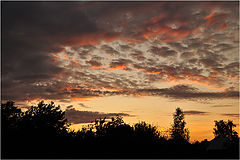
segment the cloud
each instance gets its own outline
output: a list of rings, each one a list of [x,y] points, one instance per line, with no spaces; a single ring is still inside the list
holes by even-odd
[[[204,65],[204,66],[208,68],[211,67],[221,67],[221,65],[214,60],[212,59],[201,59],[198,61]]]
[[[220,105],[214,105],[210,107],[218,107],[216,108],[221,107],[232,107],[234,105],[224,105],[218,104]]]
[[[49,52],[58,52],[62,50],[64,45],[74,41],[74,36],[80,36],[88,33],[97,32],[98,30],[96,26],[88,20],[88,19],[80,10],[77,14],[74,10],[68,10],[68,12],[62,12],[62,10],[66,10],[66,5],[62,3],[60,4],[49,5],[48,3],[34,3],[30,2],[22,4],[22,3],[17,2],[15,3],[3,3],[3,13],[4,19],[2,28],[4,33],[2,36],[3,40],[2,57],[2,77],[4,77],[2,81],[4,87],[3,90],[3,94],[13,94],[8,98],[19,98],[8,86],[19,86],[15,92],[22,92],[22,97],[29,97],[25,94],[30,94],[34,97],[31,93],[36,91],[26,91],[29,90],[37,90],[36,88],[22,88],[25,87],[34,87],[33,83],[44,83],[48,81],[60,79],[65,75],[69,75],[69,71],[54,63],[54,59],[49,56]],[[38,87],[38,94],[43,94],[43,87]],[[74,19],[80,19],[82,23],[75,23]],[[55,14],[59,17],[56,19]]]
[[[211,12],[210,14],[203,18],[203,19],[208,21],[208,25],[211,26],[218,26],[219,28],[219,24],[221,28],[221,25],[226,25],[225,22],[225,20],[228,16],[228,14],[224,13]]]
[[[208,114],[208,112],[198,111],[194,110],[190,110],[188,111],[184,111],[184,114],[187,115],[203,115]]]
[[[71,101],[66,99],[60,99],[59,102],[68,103],[72,102]]]
[[[148,51],[151,52],[153,54],[163,57],[175,57],[177,54],[177,52],[173,50],[171,50],[167,47],[158,47],[152,46],[150,50]]]
[[[157,89],[142,89],[136,90],[134,94],[138,95],[151,96],[162,96],[171,98],[176,99],[205,99],[232,98],[239,98],[239,92],[237,91],[216,92],[202,92],[197,89],[197,88],[186,85],[177,85],[169,88]]]
[[[184,46],[183,45],[182,43],[178,42],[172,42],[168,43],[171,47],[181,52],[186,51],[188,48]]]
[[[104,52],[105,50],[105,53],[112,55],[111,56],[117,55],[120,53],[113,48],[107,45],[102,45],[101,48]]]
[[[69,105],[68,107],[67,105],[67,109],[69,109],[73,107],[73,105]]]
[[[235,117],[239,117],[239,114],[221,114],[222,116]]]
[[[193,58],[196,53],[197,52],[183,52],[180,57],[184,59],[186,59]]]
[[[221,98],[238,97],[238,92],[233,90],[224,92],[179,91],[178,89],[168,88],[144,90],[144,88],[153,86],[157,83],[173,82],[175,85],[187,80],[192,85],[198,84],[206,86],[212,89],[238,88],[239,57],[237,53],[239,48],[238,25],[238,8],[237,2],[228,3],[222,2],[186,2],[165,2],[114,2],[114,4],[107,2],[88,3],[80,2],[72,3],[38,2],[34,3],[30,2],[24,4],[17,2],[10,3],[2,2],[2,11],[2,99],[38,99],[36,98],[67,100],[74,98],[94,98],[103,96],[125,94],[138,94],[163,96],[173,98],[193,98],[202,97]]]
[[[82,103],[78,103],[78,105],[84,108],[91,108],[87,106]]]
[[[117,60],[113,60],[110,64],[110,68],[111,70],[120,69],[125,69],[126,70],[127,69],[127,65],[132,62],[131,60],[127,59],[115,59]]]
[[[132,48],[128,45],[119,45],[120,49],[120,50],[125,51],[130,50]]]
[[[239,77],[237,75],[239,68],[239,62],[233,62],[229,64],[224,67],[223,69],[226,73],[228,76],[233,77]]]
[[[27,82],[23,83],[15,83],[18,84],[17,87],[13,87],[4,89],[5,90],[3,91],[8,90],[2,97],[3,99],[12,100],[23,100],[44,99],[61,100],[67,103],[69,99],[79,98],[83,99],[88,98],[94,98],[102,96],[105,94],[107,95],[107,92],[102,92],[98,90],[93,90],[84,88],[84,86],[80,86],[79,84],[69,83],[63,82],[65,81],[62,81],[58,82],[39,82],[31,83]]]
[[[103,65],[99,62],[94,60],[90,60],[86,62],[86,63],[90,64],[92,69],[98,69],[103,67]]]
[[[105,118],[106,117],[108,119],[112,117],[119,116],[130,116],[129,114],[125,113],[104,113],[100,112],[86,111],[80,111],[76,110],[73,108],[69,109],[68,108],[65,112],[65,115],[69,122],[72,123],[76,124],[83,123],[89,123],[93,122],[97,119],[101,118]]]
[[[130,55],[135,59],[140,60],[138,61],[143,61],[147,58],[145,57],[144,57],[142,52],[138,50],[134,50],[134,51],[135,52]]]

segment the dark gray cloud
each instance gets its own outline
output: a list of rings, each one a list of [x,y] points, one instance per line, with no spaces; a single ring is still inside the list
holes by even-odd
[[[112,62],[110,64],[110,69],[119,69],[119,68],[123,69],[127,69],[127,65],[131,63],[132,61],[128,59],[116,59],[112,60]]]
[[[185,51],[189,48],[184,46],[180,43],[178,42],[172,42],[168,44],[170,45],[170,46],[175,49],[181,52]]]
[[[176,51],[172,50],[167,47],[163,47],[159,48],[159,47],[152,46],[150,50],[149,48],[149,52],[155,55],[157,55],[163,57],[176,57],[177,53]]]
[[[24,100],[43,99],[47,99],[58,100],[63,99],[62,101],[66,102],[70,99],[75,98],[86,98],[93,97],[91,98],[102,96],[106,94],[107,96],[107,92],[102,92],[97,90],[85,89],[83,88],[86,86],[81,86],[77,84],[71,83],[67,83],[63,81],[61,82],[45,82],[27,83],[29,82],[21,83],[17,83],[16,87],[13,86],[10,88],[3,89],[9,91],[7,92],[3,95],[2,96],[3,99],[12,100]]]
[[[218,52],[223,52],[227,50],[233,49],[235,47],[231,44],[225,43],[221,43],[216,45],[212,48],[214,49]]]
[[[131,49],[132,48],[128,45],[119,45],[121,51],[127,51]]]
[[[225,71],[228,76],[233,77],[240,77],[238,76],[239,74],[238,75],[239,67],[239,62],[233,62],[229,64],[224,67],[223,70]]]
[[[180,57],[184,59],[194,58],[192,57],[197,53],[193,52],[183,52]]]
[[[204,115],[208,114],[208,112],[198,111],[194,110],[190,110],[188,111],[184,111],[184,114],[187,115]]]
[[[99,62],[95,60],[90,60],[86,62],[86,63],[90,64],[92,68],[95,68],[102,67],[102,66],[101,62]]]
[[[215,107],[213,108],[218,107],[216,108],[221,107],[232,107],[234,105],[224,105],[218,104],[220,105],[214,105],[210,107]]]
[[[117,55],[120,53],[118,51],[111,47],[107,45],[102,45],[101,48],[104,52],[105,50],[105,53],[112,55],[111,56]]]
[[[239,114],[221,114],[222,116],[235,117],[239,117]]]
[[[194,81],[201,81],[205,82],[208,80],[207,77],[202,75],[203,70],[194,66],[187,66],[187,65],[182,63],[178,64],[168,65],[170,64],[157,65],[156,67],[156,65],[152,67],[143,63],[139,63],[141,64],[135,64],[133,65],[134,69],[141,70],[148,74],[155,74],[159,77],[155,80],[159,80],[160,77],[162,80],[164,76],[166,80],[181,80],[188,79]],[[154,62],[153,60],[152,64],[156,64]],[[148,75],[151,76],[153,75]],[[219,80],[218,83],[220,82]]]
[[[201,59],[198,61],[206,67],[206,68],[210,68],[213,67],[214,68],[221,67],[221,65],[216,61],[212,59]]]
[[[106,118],[108,119],[112,117],[119,116],[130,116],[129,114],[125,113],[104,113],[100,112],[86,111],[79,111],[72,108],[73,109],[68,109],[65,111],[65,115],[69,122],[72,123],[76,124],[83,123],[89,123],[93,122],[97,119],[102,118]]]
[[[138,50],[134,50],[134,51],[135,52],[130,55],[135,59],[140,60],[138,61],[143,61],[147,58],[145,57],[144,57],[142,52]]]
[[[75,6],[68,3],[59,3],[51,2],[47,3],[41,2],[4,2],[2,10],[3,21],[2,32],[2,85],[4,86],[2,90],[4,97],[15,98],[20,97],[14,94],[8,86],[15,87],[17,93],[21,92],[22,96],[27,96],[29,94],[34,97],[31,93],[35,91],[30,92],[26,90],[38,90],[39,95],[43,91],[43,87],[35,87],[32,83],[45,82],[57,79],[68,71],[61,67],[59,67],[49,55],[49,53],[63,50],[62,46],[73,42],[75,37],[98,31],[97,27],[92,23],[88,19],[81,11],[77,11],[72,8]],[[83,23],[75,23],[75,20],[79,20]],[[11,96],[6,96],[6,94],[11,94]],[[23,87],[28,87],[28,89]]]
[[[239,98],[239,92],[237,91],[216,92],[202,92],[197,89],[197,88],[186,85],[177,85],[169,88],[157,89],[140,89],[135,92],[135,94],[144,95],[158,96],[162,96],[171,98],[176,99],[206,99],[225,98]]]
[[[193,59],[189,59],[187,62],[191,64],[197,64],[195,63],[199,60],[196,58],[191,58]]]
[[[78,105],[84,108],[91,108],[82,103],[78,103]]]
[[[68,107],[67,105],[67,109],[69,109],[73,107],[73,105],[69,105]]]

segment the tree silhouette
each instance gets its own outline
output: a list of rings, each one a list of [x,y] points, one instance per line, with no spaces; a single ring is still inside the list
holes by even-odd
[[[2,136],[3,155],[4,157],[19,158],[19,157],[24,158],[43,156],[47,156],[51,154],[56,154],[62,143],[66,143],[69,136],[67,131],[68,127],[67,120],[65,119],[64,112],[60,110],[60,106],[56,107],[52,101],[50,104],[44,104],[43,101],[38,104],[38,106],[33,106],[26,111],[27,112],[22,112],[20,108],[15,107],[13,102],[10,101],[5,104],[1,104],[2,124]],[[21,144],[21,147],[18,146]]]
[[[134,125],[134,131],[136,138],[139,137],[144,141],[146,142],[146,141],[150,142],[150,143],[155,141],[156,143],[156,140],[160,138],[160,133],[155,126],[150,125],[152,124],[148,124],[145,122],[139,122]]]
[[[18,121],[19,121],[23,114],[23,112],[18,108],[14,106],[14,102],[13,101],[9,101],[4,104],[1,104],[1,114],[2,128],[3,130],[10,129],[16,129],[18,125]]]
[[[187,128],[185,128],[186,123],[184,119],[184,115],[183,111],[179,108],[177,108],[175,113],[173,114],[174,124],[172,126],[171,131],[170,129],[171,138],[175,140],[187,140],[188,142],[189,138],[189,132]]]
[[[232,121],[215,121],[214,133],[216,137],[224,137],[234,141],[230,144],[230,148],[219,156],[219,153],[211,153],[206,151],[206,147],[209,145],[209,141],[194,144],[188,143],[189,133],[185,126],[184,115],[182,110],[178,107],[173,115],[174,121],[171,131],[171,139],[167,139],[161,136],[162,132],[158,132],[156,127],[145,122],[141,122],[131,125],[124,122],[122,117],[113,117],[110,121],[105,118],[96,120],[95,123],[78,131],[69,131],[69,125],[65,117],[64,112],[60,110],[60,106],[55,106],[53,102],[46,104],[42,101],[36,106],[32,106],[25,112],[14,106],[14,102],[10,101],[4,104],[1,104],[2,136],[1,158],[19,158],[23,159],[34,158],[90,158],[200,158],[218,158],[224,156],[224,158],[236,158],[239,154],[239,145],[238,141],[237,132],[232,129],[236,126]]]
[[[220,138],[226,138],[232,141],[237,139],[238,137],[238,133],[234,130],[232,129],[237,126],[236,125],[232,123],[234,122],[230,120],[226,121],[221,120],[219,121],[215,121],[215,125],[214,132],[213,132],[215,136],[215,137]]]
[[[132,127],[124,122],[122,117],[118,116],[114,118],[113,116],[111,119],[111,121],[107,122],[106,123],[106,118],[102,119],[100,117],[100,119],[95,121],[96,135],[96,136],[101,137],[102,137],[106,140],[109,140],[114,138],[120,142],[120,143],[126,140],[123,139],[131,136],[132,132]],[[112,143],[110,140],[109,143]]]
[[[56,107],[52,101],[50,104],[44,104],[44,102],[42,101],[37,105],[39,106],[33,106],[25,112],[25,113],[22,120],[24,126],[36,129],[48,130],[52,130],[56,132],[56,133],[60,133],[66,131],[69,125],[67,124],[67,120],[65,117],[65,112],[61,111],[59,106]]]

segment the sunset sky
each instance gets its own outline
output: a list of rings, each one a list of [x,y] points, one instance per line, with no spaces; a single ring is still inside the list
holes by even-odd
[[[210,140],[214,137],[213,132],[214,120],[232,120],[237,126],[235,130],[239,130],[239,2],[2,2],[2,60],[1,95],[2,101],[13,100],[17,106],[24,108],[35,105],[42,100],[46,102],[54,101],[61,109],[66,111],[66,115],[74,130],[83,124],[89,123],[100,117],[109,117],[117,115],[123,116],[124,121],[131,124],[141,121],[145,121],[157,126],[159,130],[168,130],[173,122],[172,115],[177,107],[183,109],[191,141],[206,139]]]

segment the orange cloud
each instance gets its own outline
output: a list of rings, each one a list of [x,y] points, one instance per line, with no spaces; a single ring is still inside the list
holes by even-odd
[[[146,71],[147,74],[160,74],[162,72],[152,71]]]
[[[122,90],[110,88],[104,87],[100,87],[102,91],[106,91],[115,92],[120,92]]]
[[[132,44],[139,43],[142,41],[140,40],[132,39],[128,39],[126,38],[124,39],[126,43],[128,43]]]
[[[124,64],[117,64],[113,66],[109,66],[109,69],[112,70],[122,69],[126,69],[126,65]]]
[[[211,12],[211,13],[203,18],[204,20],[208,20],[212,18],[214,16],[214,12]]]
[[[98,97],[72,97],[71,100],[74,101],[89,101]]]
[[[143,37],[146,39],[148,39],[156,37],[162,34],[166,34],[171,28],[166,26],[162,26],[156,25],[157,26],[148,27],[146,32],[144,34],[143,32]]]
[[[171,81],[165,81],[166,83],[175,84],[173,85],[184,84],[192,84],[196,83],[194,84],[200,84],[198,85],[204,86],[210,89],[221,90],[223,90],[227,88],[225,87],[218,87],[214,85],[211,85],[206,82],[200,81],[196,79],[174,79],[173,77],[169,80]]]
[[[161,14],[152,18],[151,18],[150,22],[154,24],[155,24],[161,20],[166,17],[166,14],[162,13]],[[149,23],[149,21],[145,21],[145,23]]]
[[[54,55],[50,55],[51,58],[53,58],[53,63],[55,64],[60,62],[59,58],[60,60],[60,56]]]
[[[67,55],[64,55],[63,57],[56,55],[52,54],[54,55],[49,55],[55,59],[55,62],[59,62],[61,58],[62,59],[68,60],[75,63],[78,63],[78,60],[73,58],[71,58]]]
[[[101,66],[91,66],[91,69],[100,69],[106,67],[103,65],[99,65]]]
[[[203,85],[209,88],[214,89],[223,90],[221,89],[226,89],[226,87],[219,87],[215,86],[219,84],[213,84],[213,82],[209,81],[209,80],[213,79],[214,75],[214,73],[212,76],[208,77],[203,76],[199,75],[193,76],[185,76],[184,78],[198,84]]]
[[[168,30],[170,31],[166,33],[166,38],[164,38],[164,41],[167,42],[177,41],[186,37],[192,32],[189,30],[174,29],[170,29],[172,30]]]
[[[220,28],[219,29],[223,30],[227,28],[227,25],[224,23],[222,25],[222,21],[223,23],[227,17],[229,15],[225,13],[221,13],[211,12],[210,14],[204,17],[203,18],[203,19],[208,21],[208,25],[211,26],[216,25],[216,24],[220,25]],[[219,24],[220,22],[221,24]]]
[[[199,28],[200,27],[198,27],[191,29],[186,28],[182,27],[176,28],[178,29],[173,29],[170,27],[166,26],[162,26],[158,24],[150,27],[147,27],[147,31],[142,35],[145,39],[149,40],[151,38],[155,39],[158,36],[162,35],[162,37],[163,41],[168,42],[176,41],[186,37],[192,33],[196,32]],[[187,23],[188,22],[184,22],[183,24]],[[187,25],[182,25],[185,26]],[[179,23],[180,25],[180,22]]]
[[[65,54],[64,59],[68,59],[67,60],[70,58],[66,55]]]
[[[124,40],[125,42],[133,44],[134,43],[138,43],[142,41],[130,38],[125,37],[121,35],[115,34],[111,34],[102,32],[98,32],[96,33],[90,33],[80,36],[75,37],[71,37],[71,41],[70,41],[65,44],[66,46],[85,45],[97,45],[102,41],[107,42],[111,42],[117,40]]]
[[[222,90],[226,89],[226,87],[218,87],[208,84],[208,83],[197,80],[191,80],[191,81],[201,85],[203,85],[211,89]]]
[[[150,68],[146,68],[139,66],[134,66],[133,68],[139,71],[141,70],[148,74],[160,74],[161,72]]]

